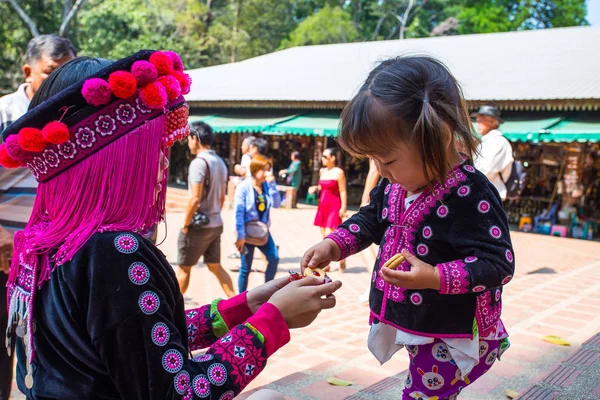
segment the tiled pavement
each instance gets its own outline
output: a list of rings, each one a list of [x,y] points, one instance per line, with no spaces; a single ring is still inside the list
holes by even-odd
[[[503,319],[511,336],[512,346],[491,371],[463,392],[460,399],[502,399],[506,388],[522,393],[543,379],[587,339],[600,331],[600,243],[517,233],[512,233],[517,264],[516,278],[505,288]],[[263,373],[257,377],[239,398],[243,399],[254,389],[264,386],[280,391],[289,399],[398,399],[408,359],[406,352],[401,351],[382,367],[371,355],[366,347],[368,307],[358,302],[358,297],[368,285],[369,275],[362,257],[358,255],[349,259],[347,273],[332,272],[332,278],[341,279],[344,284],[338,295],[338,304],[334,310],[325,310],[310,327],[292,332],[291,342],[272,357]],[[311,245],[320,240],[319,230],[311,225],[316,210],[310,206],[295,210],[274,210],[272,232],[276,242],[280,247],[280,266],[278,276],[286,274],[288,269],[298,269],[303,252]],[[193,270],[188,302],[189,307],[200,305],[223,295],[215,279],[203,265]],[[177,234],[183,215],[171,206],[167,221],[169,234],[161,247],[170,261],[175,262]],[[227,255],[233,252],[230,210],[224,213],[226,227],[222,247],[224,268],[239,264],[239,260],[228,259]],[[543,335],[558,335],[570,341],[574,347],[560,347],[540,340]],[[351,387],[330,386],[325,380],[332,375],[353,382]],[[262,274],[253,271],[250,278],[250,287],[260,284],[264,279]],[[265,263],[257,254],[254,265],[264,269]],[[158,238],[164,237],[164,225]],[[238,274],[232,274],[235,284]],[[15,394],[12,398],[23,399]]]

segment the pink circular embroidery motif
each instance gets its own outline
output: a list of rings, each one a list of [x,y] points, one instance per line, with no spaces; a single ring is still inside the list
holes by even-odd
[[[421,305],[423,301],[422,295],[419,293],[413,293],[410,297],[411,302],[415,305]]]
[[[498,301],[500,300],[501,296],[501,292],[498,288],[498,290],[496,290],[495,296],[495,300]]]
[[[489,231],[491,236],[496,239],[499,239],[502,235],[501,229],[496,226],[492,226]]]
[[[469,165],[466,165],[463,167],[465,171],[472,173],[476,172],[475,171],[475,168],[473,166]]]
[[[137,285],[143,285],[147,283],[150,277],[150,273],[148,267],[144,263],[138,262],[134,262],[129,268],[128,274],[131,282]]]
[[[224,393],[220,396],[219,400],[232,400],[234,397],[234,392],[230,390]]]
[[[382,217],[383,219],[387,218],[388,214],[388,209],[387,207],[383,209],[382,213]]]
[[[138,301],[141,311],[147,315],[151,315],[155,313],[160,306],[160,301],[159,296],[155,293],[151,291],[146,291],[140,295],[139,301]]]
[[[384,193],[387,195],[390,192],[391,188],[391,184],[388,184],[385,189]]]
[[[152,340],[154,344],[161,347],[166,345],[168,343],[170,336],[170,331],[167,325],[161,322],[155,324],[152,330]]]
[[[174,381],[175,387],[178,394],[182,395],[186,394],[189,388],[190,378],[190,374],[186,371],[181,371],[175,376]]]
[[[437,209],[437,213],[438,217],[443,218],[444,218],[448,215],[449,211],[448,207],[446,205],[442,205]]]
[[[509,283],[512,279],[512,275],[511,275],[507,276],[507,277],[503,279],[501,283],[504,284],[505,284]]]
[[[481,213],[485,213],[489,212],[490,208],[490,206],[489,202],[483,200],[479,202],[478,207],[478,211]]]
[[[470,257],[466,257],[465,260],[466,263],[473,263],[477,261],[478,259],[477,257],[473,256],[468,256]]]
[[[162,360],[163,364],[163,368],[168,372],[172,373],[176,373],[180,371],[183,365],[183,358],[180,352],[176,350],[172,349],[165,352]]]
[[[127,254],[131,254],[138,250],[139,244],[137,239],[133,235],[129,234],[121,234],[115,238],[114,244],[117,250],[122,253]]]
[[[428,246],[424,244],[419,244],[417,247],[417,252],[420,256],[424,256],[428,254]]]
[[[226,382],[227,378],[227,371],[223,364],[216,363],[209,366],[208,371],[208,378],[211,383],[217,386],[222,386]]]
[[[428,239],[432,237],[432,231],[431,227],[427,226],[425,228],[424,226],[422,233],[424,238]]]
[[[485,286],[481,285],[480,285],[473,287],[473,292],[481,292],[485,290]]]
[[[512,252],[509,250],[507,250],[506,253],[506,257],[507,261],[512,262],[513,262],[514,259],[513,256]]]
[[[349,227],[350,231],[354,233],[358,233],[360,231],[360,227],[359,226],[355,224],[351,224]]]
[[[470,187],[465,185],[466,186],[461,186],[458,190],[458,192],[459,196],[463,197],[467,196],[470,192]]]
[[[203,375],[199,375],[194,378],[192,385],[194,391],[197,396],[201,398],[207,398],[210,394],[210,383],[208,380],[207,376]]]

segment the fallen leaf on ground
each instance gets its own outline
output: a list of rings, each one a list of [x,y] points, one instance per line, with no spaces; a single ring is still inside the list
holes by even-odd
[[[332,377],[331,377],[327,379],[327,381],[328,383],[335,386],[351,386],[352,384],[352,382],[343,380],[338,378]]]
[[[543,336],[543,340],[550,343],[562,346],[571,346],[570,342],[566,341],[566,340],[559,337],[557,336],[549,335],[544,337]]]
[[[510,399],[516,399],[514,398],[518,397],[519,393],[513,390],[507,389],[505,389],[505,396],[509,398]]]

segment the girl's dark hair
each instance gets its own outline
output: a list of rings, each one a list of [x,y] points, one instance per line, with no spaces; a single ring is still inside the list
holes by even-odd
[[[325,151],[328,151],[331,155],[335,157],[335,160],[334,165],[338,168],[341,163],[340,157],[340,153],[339,149],[335,148],[331,147],[333,148],[326,148]]]
[[[41,85],[33,97],[29,106],[29,110],[74,84],[82,80],[104,68],[112,64],[113,61],[103,59],[86,57],[78,57],[66,63],[54,71],[50,75]]]
[[[454,143],[463,153],[472,158],[476,150],[478,140],[474,134],[466,103],[459,85],[446,66],[440,61],[428,56],[402,56],[384,61],[372,71],[358,93],[346,106],[341,115],[339,144],[354,157],[363,158],[374,155],[386,155],[399,141],[415,145],[423,162],[424,175],[429,181],[436,179],[443,182],[450,167],[450,162],[447,158],[446,143],[448,133],[452,132]]]

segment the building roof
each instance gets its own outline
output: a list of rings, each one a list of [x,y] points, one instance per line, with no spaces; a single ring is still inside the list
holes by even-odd
[[[299,107],[303,104],[337,108],[350,99],[378,61],[403,54],[423,54],[432,55],[445,62],[462,85],[465,95],[472,105],[483,102],[495,102],[505,108],[512,104],[522,108],[533,108],[552,104],[569,107],[598,109],[600,105],[600,52],[596,51],[600,42],[600,28],[592,26],[500,33],[312,46],[295,47],[235,63],[198,69],[189,71],[193,80],[192,91],[187,98],[193,105],[212,107]]]

